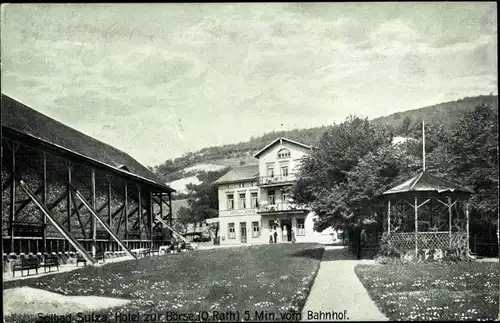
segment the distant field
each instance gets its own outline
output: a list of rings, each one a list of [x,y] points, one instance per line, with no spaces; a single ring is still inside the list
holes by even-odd
[[[375,265],[359,265],[355,267],[355,272],[381,311],[391,320],[489,320],[494,320],[498,319],[499,303],[499,261],[490,263],[480,262],[446,263],[426,263]]]
[[[280,319],[282,314],[289,313],[287,320],[296,320],[295,312],[300,314],[318,269],[324,248],[314,244],[279,244],[198,251],[178,254],[172,254],[108,264],[101,267],[88,267],[78,271],[18,281],[9,281],[4,284],[4,289],[23,286],[27,286],[69,295],[118,297],[133,300],[130,305],[104,311],[98,311],[93,314],[106,315],[109,322],[114,322],[116,312],[165,313],[170,310],[179,313],[197,313],[219,311],[237,311],[243,317],[248,310],[249,320],[258,320],[273,318]],[[13,315],[6,318],[6,322],[34,322],[36,317],[24,315]],[[269,316],[261,317],[255,316],[256,312]],[[143,316],[139,322],[147,321]],[[226,317],[231,322],[234,318]]]

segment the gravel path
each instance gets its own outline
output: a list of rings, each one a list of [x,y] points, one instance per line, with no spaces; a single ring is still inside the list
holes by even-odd
[[[339,246],[328,246],[325,251],[318,274],[315,280],[309,296],[302,312],[302,321],[318,320],[327,321],[341,320],[370,321],[388,321],[387,317],[381,313],[375,304],[370,298],[366,290],[354,272],[354,268],[356,264],[373,264],[374,260],[356,260],[345,253],[343,247]],[[320,311],[323,315],[319,317]],[[332,311],[337,312],[332,315]]]

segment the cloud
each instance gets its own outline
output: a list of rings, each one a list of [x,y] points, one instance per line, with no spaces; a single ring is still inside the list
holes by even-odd
[[[10,5],[2,13],[2,90],[39,110],[128,152],[147,164],[154,164],[199,148],[245,140],[267,131],[291,127],[310,127],[342,120],[350,113],[357,112],[370,116],[377,116],[447,100],[495,91],[497,63],[496,7],[489,4],[423,4],[309,3],[173,4],[133,4],[122,6],[108,4],[48,5]]]

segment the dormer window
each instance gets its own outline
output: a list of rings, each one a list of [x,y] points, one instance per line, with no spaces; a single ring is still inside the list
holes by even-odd
[[[288,149],[284,148],[278,151],[278,158],[289,158],[290,156],[290,151]]]
[[[126,165],[119,165],[118,168],[122,170],[126,170],[124,171],[130,172],[130,171]]]

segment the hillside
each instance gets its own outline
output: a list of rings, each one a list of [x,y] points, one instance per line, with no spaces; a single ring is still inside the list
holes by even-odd
[[[205,148],[195,152],[190,152],[181,157],[166,162],[153,168],[153,171],[168,183],[178,180],[175,184],[189,182],[186,178],[191,178],[192,182],[196,184],[196,176],[200,170],[208,171],[226,166],[232,167],[242,165],[256,164],[257,160],[252,156],[259,150],[273,140],[280,136],[308,144],[315,145],[326,130],[333,125],[304,129],[296,129],[288,131],[273,131],[258,137],[252,137],[248,141],[232,144]],[[398,130],[406,117],[410,118],[413,123],[420,122],[425,118],[426,123],[437,124],[442,124],[445,129],[449,129],[450,125],[467,111],[474,109],[477,105],[484,104],[492,105],[498,108],[498,95],[481,95],[421,108],[396,113],[386,116],[375,118],[373,122],[392,127],[395,135],[399,135]]]

